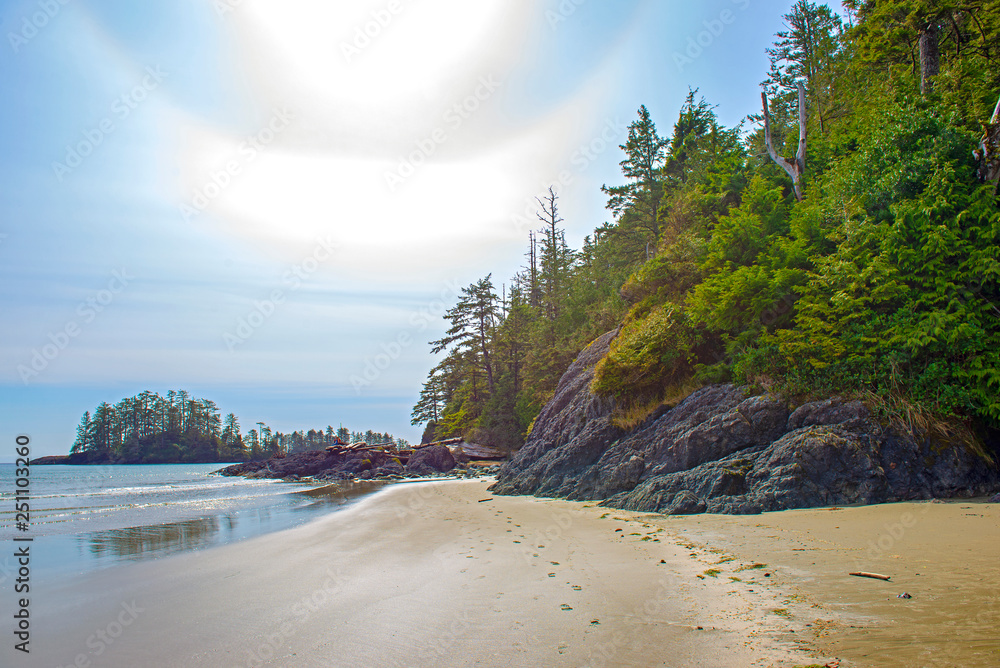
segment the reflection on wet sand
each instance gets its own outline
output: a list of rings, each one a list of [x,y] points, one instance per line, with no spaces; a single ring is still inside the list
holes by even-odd
[[[323,486],[284,496],[282,505],[270,508],[262,508],[160,524],[102,531],[81,535],[78,539],[95,559],[133,560],[160,557],[187,550],[195,550],[222,544],[300,524],[303,520],[303,513],[319,515],[338,509],[380,489],[385,483],[365,482],[345,482]]]
[[[88,543],[91,554],[98,558],[110,557],[119,558],[141,558],[145,556],[160,556],[188,549],[197,549],[211,544],[220,527],[219,517],[208,517],[158,525],[127,528],[96,532],[80,538]],[[235,527],[236,517],[226,516],[226,522]]]
[[[298,495],[314,498],[319,502],[325,504],[340,505],[371,493],[376,492],[387,484],[379,481],[346,481],[322,486],[302,491]]]

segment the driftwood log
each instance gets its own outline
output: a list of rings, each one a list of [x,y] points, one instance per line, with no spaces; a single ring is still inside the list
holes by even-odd
[[[875,579],[887,581],[891,579],[891,576],[868,572],[852,572],[848,574],[852,576],[871,578]]]
[[[436,441],[428,443],[424,443],[414,446],[414,449],[420,449],[433,446],[440,445],[456,445],[461,443],[465,440],[460,437],[456,438],[453,438]]]
[[[773,144],[769,109],[766,91],[761,94],[763,106],[764,118],[765,142],[768,153],[773,161],[787,172],[793,183],[793,190],[797,200],[802,202],[801,178],[805,171],[805,161],[807,141],[806,98],[804,85],[801,81],[797,83],[798,91],[799,141],[796,156],[792,159],[779,156]]]

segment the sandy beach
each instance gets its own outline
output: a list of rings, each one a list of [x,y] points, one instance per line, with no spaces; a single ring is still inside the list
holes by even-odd
[[[861,666],[898,666],[964,668],[999,666],[1000,654],[1000,505],[980,501],[953,500],[840,508],[791,510],[754,516],[702,515],[651,519],[674,535],[687,536],[700,556],[720,553],[753,557],[767,565],[767,586],[782,590],[788,629],[797,631],[793,640],[823,653],[844,658]],[[757,587],[764,580],[755,569],[750,577],[727,565],[720,566],[720,578],[740,577],[737,588]],[[851,577],[847,573],[863,570],[891,576],[890,581]]]
[[[16,666],[198,667],[291,666],[821,666],[839,657],[843,666],[984,666],[997,664],[998,640],[983,633],[998,622],[998,507],[984,504],[902,504],[855,509],[795,511],[748,517],[703,516],[667,517],[620,512],[588,504],[520,497],[492,497],[484,480],[398,484],[308,525],[228,545],[94,573],[62,590],[45,592],[34,606],[31,662],[15,657]],[[891,582],[853,578],[846,573],[859,568],[893,575]],[[887,522],[893,544],[878,547]],[[896,539],[893,522],[904,528]],[[905,590],[912,599],[896,599]]]

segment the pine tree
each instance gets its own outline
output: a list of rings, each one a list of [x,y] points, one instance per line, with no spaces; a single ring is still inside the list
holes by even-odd
[[[628,222],[646,232],[654,247],[660,235],[658,212],[663,192],[661,171],[668,142],[659,136],[647,108],[643,104],[638,111],[639,119],[630,123],[627,142],[619,147],[626,153],[626,158],[621,162],[622,172],[628,181],[625,185],[609,187],[605,185],[601,189],[608,197],[607,208],[613,212],[619,223]]]
[[[71,455],[86,453],[90,451],[93,447],[92,436],[92,429],[90,412],[86,411],[81,419],[81,421],[76,430],[76,438],[70,452]]]
[[[553,321],[558,319],[564,298],[568,275],[573,263],[573,255],[565,241],[565,230],[557,226],[563,221],[558,212],[558,198],[553,188],[550,187],[546,198],[537,200],[541,210],[537,215],[538,219],[545,224],[545,228],[539,232],[543,235],[540,265],[542,279],[541,302],[547,318]]]
[[[472,367],[467,372],[474,377],[478,370],[485,374],[489,391],[493,389],[494,379],[492,340],[498,316],[498,298],[494,290],[490,275],[462,289],[458,303],[446,313],[445,318],[452,324],[442,339],[432,342],[432,353],[436,354],[450,348],[454,349],[467,357]]]
[[[436,367],[429,374],[420,393],[420,399],[413,409],[411,415],[411,425],[417,425],[428,423],[437,423],[445,406],[444,380]]]
[[[834,82],[834,65],[840,53],[843,27],[840,18],[825,5],[817,5],[807,0],[797,0],[789,13],[782,16],[788,29],[777,33],[778,40],[767,52],[770,59],[770,70],[768,78],[764,83],[770,98],[784,93],[783,103],[791,107],[798,81],[804,81],[815,111],[821,132],[826,132],[831,102],[835,94],[832,87]]]

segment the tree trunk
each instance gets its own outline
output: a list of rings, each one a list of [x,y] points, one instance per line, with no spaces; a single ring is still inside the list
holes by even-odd
[[[762,99],[764,115],[765,144],[771,159],[785,170],[793,182],[793,191],[797,201],[802,201],[801,183],[801,177],[805,170],[805,159],[807,143],[807,127],[805,89],[801,80],[798,85],[799,142],[797,151],[794,159],[789,159],[779,156],[773,144],[770,126],[770,116],[766,93],[762,93]]]
[[[995,180],[994,192],[995,196],[1000,190],[1000,99],[999,99],[989,122],[983,125],[984,133],[979,145],[973,154],[977,162],[977,176],[980,182],[985,183]]]
[[[940,28],[937,24],[930,24],[920,33],[919,44],[921,75],[921,82],[920,86],[921,94],[926,96],[933,92],[933,83],[932,79],[938,75],[940,70],[940,48],[939,44]]]

